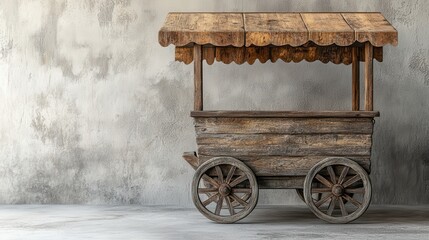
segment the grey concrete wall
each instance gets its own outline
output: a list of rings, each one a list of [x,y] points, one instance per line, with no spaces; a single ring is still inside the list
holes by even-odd
[[[191,205],[189,186],[194,171],[181,159],[182,152],[196,149],[194,131],[189,112],[192,108],[192,67],[174,62],[173,47],[161,48],[157,42],[157,33],[168,11],[380,11],[400,30],[399,47],[385,47],[385,62],[375,64],[375,108],[383,114],[377,120],[374,138],[372,177],[375,203],[404,204],[429,203],[429,28],[429,6],[425,0],[348,0],[323,1],[319,0],[215,0],[182,0],[178,1],[158,0],[52,0],[22,1],[0,0],[0,203],[170,204]],[[207,109],[305,109],[350,109],[351,67],[317,63],[286,64],[279,62],[274,64],[243,66],[218,64],[206,69],[205,95]],[[271,204],[297,203],[297,199],[292,191],[263,191],[260,203]]]

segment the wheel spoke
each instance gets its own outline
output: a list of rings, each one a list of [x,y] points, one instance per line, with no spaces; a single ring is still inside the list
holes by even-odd
[[[345,178],[346,177],[348,172],[350,168],[346,166],[345,166],[342,171],[339,178],[338,183],[338,184],[342,184],[344,182]]]
[[[320,200],[315,203],[316,206],[319,207],[329,200],[330,199],[332,198],[332,194],[330,194],[326,196]]]
[[[225,197],[225,200],[227,204],[229,211],[229,212],[231,216],[235,214],[235,212],[233,206],[229,197],[227,197],[229,196]]]
[[[223,183],[223,174],[221,168],[219,166],[215,166],[216,172],[217,172],[218,180],[220,183]]]
[[[248,188],[232,188],[232,193],[251,193],[252,191],[252,189]]]
[[[240,204],[245,207],[247,207],[248,204],[236,195],[233,193],[230,195],[229,195],[231,198]]]
[[[324,193],[333,191],[331,189],[331,188],[312,188],[311,191],[313,193]]]
[[[235,172],[236,168],[235,166],[231,166],[231,168],[229,172],[228,173],[227,177],[225,181],[228,185],[229,184]]]
[[[346,188],[356,182],[361,179],[359,175],[356,175],[354,176],[348,180],[343,184],[343,187]]]
[[[206,174],[205,173],[202,177],[202,179],[208,182],[214,186],[214,187],[219,188],[219,186],[220,186],[218,182]]]
[[[237,178],[228,185],[231,187],[231,188],[241,183],[246,180],[247,180],[247,177],[245,175],[241,175],[241,176]]]
[[[352,203],[354,205],[359,208],[363,205],[362,204],[353,198],[346,194],[345,193],[342,197],[347,200],[347,201]]]
[[[338,200],[342,215],[343,216],[347,216],[348,214],[347,210],[346,209],[343,201],[342,198],[339,198]]]
[[[331,182],[321,175],[319,174],[318,173],[315,177],[317,180],[326,186],[331,188],[334,185]]]
[[[217,193],[215,194],[206,200],[202,203],[205,207],[206,206],[210,204],[212,202],[218,197],[219,193]]]
[[[334,184],[337,182],[336,179],[335,173],[333,168],[332,166],[328,166],[327,169],[330,176],[331,182]]]
[[[327,213],[329,216],[332,216],[333,211],[335,207],[336,198],[332,197],[330,201],[329,206]]]
[[[353,189],[345,189],[345,192],[348,193],[360,194],[364,194],[365,193],[365,189],[363,188],[355,188]]]
[[[215,212],[216,215],[220,215],[220,212],[222,208],[223,202],[223,198],[224,198],[223,196],[219,196],[219,199],[218,199],[216,207]]]
[[[209,193],[218,192],[218,189],[216,188],[198,188],[198,193]]]

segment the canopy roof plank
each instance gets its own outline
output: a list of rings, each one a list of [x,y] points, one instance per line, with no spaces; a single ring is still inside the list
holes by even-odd
[[[190,44],[243,47],[256,46],[267,46],[271,45],[278,46],[300,46],[311,41],[320,46],[334,45],[343,46],[350,46],[356,42],[363,43],[369,41],[374,47],[381,47],[387,44],[398,45],[398,35],[396,30],[384,17],[381,13],[169,13],[165,23],[159,33],[159,41],[162,46],[173,44],[177,46],[185,46]]]

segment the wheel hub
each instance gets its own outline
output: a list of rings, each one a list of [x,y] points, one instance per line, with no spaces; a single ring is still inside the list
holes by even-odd
[[[343,185],[337,184],[333,186],[332,189],[332,194],[337,197],[338,197],[342,196],[344,192],[344,188],[341,186]]]
[[[227,184],[223,184],[219,187],[219,191],[220,195],[224,196],[228,196],[231,192],[231,187]]]

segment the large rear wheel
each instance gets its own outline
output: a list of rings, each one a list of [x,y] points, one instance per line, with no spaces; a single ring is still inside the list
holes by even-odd
[[[371,183],[367,172],[356,162],[346,158],[335,157],[325,159],[314,166],[308,173],[304,182],[304,195],[305,201],[314,214],[321,219],[331,223],[347,223],[355,220],[361,216],[367,209],[370,203],[371,197]],[[315,194],[320,194],[320,198],[314,198]]]

